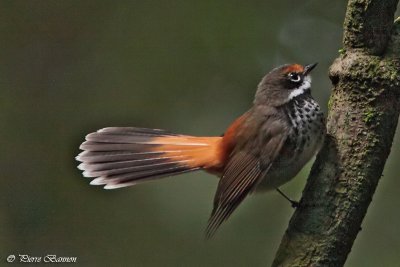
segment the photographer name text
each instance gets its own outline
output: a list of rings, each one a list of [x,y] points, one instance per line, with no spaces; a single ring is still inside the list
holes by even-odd
[[[9,255],[7,258],[7,262],[11,263],[17,260],[17,262],[22,263],[76,263],[77,261],[77,257],[63,256],[59,256],[51,254],[43,256],[35,256],[24,254],[20,254],[17,256],[13,255]]]

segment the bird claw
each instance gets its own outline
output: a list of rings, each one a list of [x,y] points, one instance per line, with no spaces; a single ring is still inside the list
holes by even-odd
[[[287,200],[290,202],[292,207],[294,208],[298,208],[300,205],[301,204],[297,201],[295,201],[290,198],[285,194],[278,188],[276,188],[277,192],[281,195]]]
[[[290,201],[292,208],[296,208],[295,209],[299,207],[300,206],[300,202],[292,200]]]

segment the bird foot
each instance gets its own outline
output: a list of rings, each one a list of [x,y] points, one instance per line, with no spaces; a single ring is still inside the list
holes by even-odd
[[[300,206],[300,202],[298,201],[290,200],[290,201],[292,208],[298,208]]]
[[[298,208],[300,205],[301,204],[297,201],[295,201],[290,198],[285,194],[278,188],[276,188],[277,192],[281,195],[287,200],[290,202],[292,207],[294,208]]]

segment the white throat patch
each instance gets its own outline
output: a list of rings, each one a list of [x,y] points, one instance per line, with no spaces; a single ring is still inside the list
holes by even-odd
[[[288,99],[289,101],[298,96],[304,93],[308,90],[310,89],[311,85],[311,78],[308,74],[308,76],[305,76],[303,82],[301,86],[297,88],[292,90],[289,95]]]

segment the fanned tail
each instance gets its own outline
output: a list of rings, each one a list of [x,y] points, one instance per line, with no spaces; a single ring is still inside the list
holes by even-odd
[[[134,185],[143,182],[201,169],[211,169],[221,165],[219,153],[222,137],[197,137],[170,133],[164,130],[127,127],[112,127],[99,130],[86,136],[86,141],[81,144],[80,149],[84,151],[75,158],[82,163],[77,167],[82,170],[85,177],[94,178],[91,182],[92,185],[104,185],[104,189],[112,189]]]

